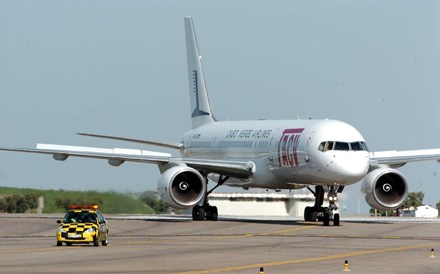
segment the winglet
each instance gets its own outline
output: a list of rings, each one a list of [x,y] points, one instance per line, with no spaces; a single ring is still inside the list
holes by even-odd
[[[202,67],[201,58],[198,47],[194,26],[192,21],[192,17],[184,17],[185,26],[186,42],[187,52],[188,74],[190,97],[191,107],[192,127],[196,128],[205,124],[215,122],[213,117],[208,95]]]

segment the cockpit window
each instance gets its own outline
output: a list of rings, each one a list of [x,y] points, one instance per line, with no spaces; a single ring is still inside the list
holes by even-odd
[[[335,142],[335,145],[334,150],[339,150],[348,151],[349,149],[349,144],[344,142]]]
[[[319,151],[325,152],[330,150],[347,151],[368,151],[368,149],[364,141],[356,142],[350,142],[352,143],[333,141],[327,141],[325,142],[321,142],[318,148]]]
[[[328,142],[327,143],[326,150],[324,151],[333,150],[334,144],[334,142],[330,141]]]
[[[360,142],[353,142],[351,143],[350,144],[351,150],[358,151],[364,150],[363,149]]]
[[[329,150],[333,150],[334,144],[334,142],[332,141],[327,141],[329,142],[324,142],[320,143],[318,150],[324,152],[328,151]]]
[[[369,150],[365,142],[360,142],[363,149],[363,150],[368,151],[369,151]]]
[[[323,143],[320,143],[318,150],[323,152],[324,150],[324,149],[326,142],[321,142]]]

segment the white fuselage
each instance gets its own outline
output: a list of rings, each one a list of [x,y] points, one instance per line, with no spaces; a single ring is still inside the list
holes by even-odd
[[[332,120],[254,120],[256,121],[218,122],[210,123],[194,129],[184,134],[182,142],[184,146],[181,152],[183,157],[192,158],[203,158],[221,160],[247,160],[252,161],[256,164],[254,175],[247,179],[230,179],[226,184],[244,187],[278,188],[282,189],[291,188],[297,188],[307,184],[332,185],[348,185],[359,181],[367,174],[369,166],[369,153],[366,148],[364,139],[356,129],[343,122]],[[330,150],[325,146],[331,146]],[[364,149],[359,149],[360,145]]]

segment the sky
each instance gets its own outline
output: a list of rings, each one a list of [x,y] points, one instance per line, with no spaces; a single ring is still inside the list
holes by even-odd
[[[78,131],[143,139],[176,141],[191,128],[183,16],[193,16],[211,102],[215,116],[221,120],[323,118],[342,120],[354,126],[362,133],[371,151],[440,148],[440,76],[440,3],[436,1],[319,1],[270,1],[256,0],[232,1],[158,0],[60,1],[2,0],[0,7],[0,146],[35,148],[36,143],[45,143],[102,147],[158,149],[141,145],[77,136]],[[0,152],[0,186],[37,188],[41,189],[108,190],[136,192],[156,189],[160,173],[156,165],[127,163],[115,169],[102,160],[70,158],[64,162],[53,161],[50,156]],[[440,166],[436,161],[409,164],[399,169],[406,177],[411,191],[424,191],[426,204],[435,205],[440,199]],[[349,198],[347,212],[367,212],[369,208],[360,192],[359,184],[346,188]]]

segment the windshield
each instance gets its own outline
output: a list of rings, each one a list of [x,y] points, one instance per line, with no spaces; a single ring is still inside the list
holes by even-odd
[[[324,141],[326,142],[321,142],[321,143],[318,148],[318,150],[324,152],[332,150],[345,151],[368,151],[368,149],[365,143],[366,142],[361,141],[355,142],[349,142],[329,141]]]
[[[96,223],[96,219],[97,217],[96,213],[94,213],[86,211],[74,212],[76,211],[69,211],[65,216],[63,220],[64,223]]]

